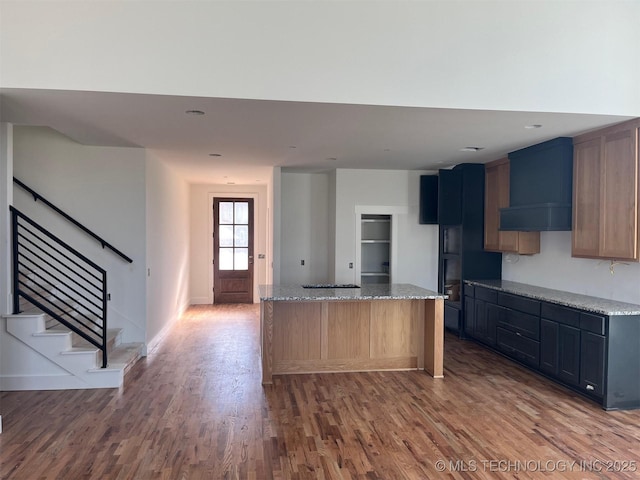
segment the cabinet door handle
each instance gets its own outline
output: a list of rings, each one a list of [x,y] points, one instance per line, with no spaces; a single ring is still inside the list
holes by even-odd
[[[516,331],[516,336],[522,337],[521,336],[523,335],[521,333],[517,332]]]
[[[586,390],[593,391],[595,390],[595,387],[593,385],[589,384],[586,385]]]

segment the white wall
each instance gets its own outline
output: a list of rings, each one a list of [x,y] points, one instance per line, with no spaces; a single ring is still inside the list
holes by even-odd
[[[37,221],[106,270],[108,278],[108,292],[112,295],[108,306],[108,323],[110,327],[123,328],[123,342],[145,342],[146,303],[145,154],[143,149],[83,146],[48,128],[14,126],[14,175],[91,230],[133,259],[131,264],[125,262],[39,202],[35,201],[19,187],[14,187],[14,203],[16,207]]]
[[[335,282],[340,283],[360,283],[356,276],[356,269],[349,269],[349,263],[356,263],[357,256],[356,225],[356,211],[365,207],[396,207],[398,211],[407,212],[396,216],[398,223],[397,245],[398,259],[392,279],[393,283],[410,283],[433,290],[437,290],[437,259],[438,253],[437,242],[438,226],[418,224],[419,201],[419,177],[425,172],[393,170],[364,170],[336,169],[335,244]]]
[[[146,165],[146,213],[147,289],[146,296],[147,306],[146,337],[149,350],[158,343],[172,324],[177,320],[189,304],[189,239],[190,235],[189,210],[189,187],[186,181],[182,179],[169,167],[147,152]]]
[[[267,284],[273,284],[277,285],[281,283],[280,279],[281,247],[281,223],[282,219],[281,210],[281,167],[273,167],[272,174],[268,187],[268,202],[267,206],[269,223],[268,230],[267,252],[271,252],[272,257],[267,266]]]
[[[336,231],[336,171],[334,170],[328,174],[329,178],[329,190],[328,194],[329,198],[329,211],[328,220],[329,226],[328,230],[329,236],[328,260],[329,268],[328,273],[330,282],[335,282],[336,274],[335,264],[336,254],[336,245],[335,241]]]
[[[276,2],[84,2],[58,1],[2,2],[0,21],[0,67],[3,87],[79,90],[429,107],[640,115],[640,91],[636,85],[640,74],[640,31],[640,2],[600,0],[586,2],[523,0],[487,1],[440,1]]]
[[[10,233],[9,213],[8,206],[12,204],[13,190],[12,178],[13,174],[13,125],[5,123],[0,123],[0,315],[11,312],[12,295],[10,293],[11,282],[9,265],[11,264],[9,243]],[[4,375],[3,366],[7,359],[3,346],[5,342],[4,336],[6,336],[4,321],[0,320],[0,379]],[[2,413],[0,409],[0,433],[2,433]]]
[[[326,283],[332,281],[329,277],[329,174],[281,173],[281,209],[282,215],[280,243],[282,252],[280,280],[281,284]],[[303,259],[306,265],[300,264]]]
[[[11,275],[9,266],[11,265],[11,246],[10,236],[11,232],[9,207],[13,202],[13,125],[6,123],[0,123],[0,314],[12,313]]]
[[[503,255],[503,266],[502,275],[503,279],[572,292],[637,304],[640,304],[640,263],[632,263],[625,265],[615,265],[613,276],[610,272],[610,261],[575,258],[571,258],[571,232],[541,232],[541,254],[529,256]]]
[[[271,256],[267,249],[267,239],[269,235],[268,222],[267,185],[214,185],[192,184],[190,188],[190,200],[189,204],[190,212],[190,300],[192,304],[203,304],[212,303],[213,272],[212,257],[213,248],[212,225],[212,200],[214,196],[225,197],[254,197],[254,302],[259,303],[258,285],[268,283],[267,268],[271,261]],[[264,254],[265,258],[259,259],[259,254]]]

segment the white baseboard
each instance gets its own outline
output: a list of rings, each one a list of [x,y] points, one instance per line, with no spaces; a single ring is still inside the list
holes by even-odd
[[[180,318],[185,312],[189,307],[191,304],[187,299],[179,309],[178,314],[178,318]]]
[[[171,321],[166,324],[159,333],[155,335],[153,339],[143,346],[142,350],[141,355],[145,357],[151,352],[155,350],[162,342],[174,324],[180,319],[191,303],[187,300],[178,308],[175,315]]]
[[[196,297],[191,299],[190,304],[193,305],[202,305],[206,304],[213,305],[212,299],[204,297]],[[254,299],[253,303],[260,303],[260,299],[259,296],[254,295]]]
[[[172,327],[179,317],[175,317],[172,321],[166,324],[159,333],[155,335],[153,339],[144,346],[142,350],[142,356],[148,356],[149,353],[155,351],[162,342],[169,332]]]
[[[191,299],[190,304],[193,305],[211,304],[212,302],[210,298],[206,297],[195,297]]]
[[[86,382],[73,375],[17,375],[15,376],[0,376],[0,391],[16,391],[39,390],[57,390],[80,389],[86,389],[88,387]]]

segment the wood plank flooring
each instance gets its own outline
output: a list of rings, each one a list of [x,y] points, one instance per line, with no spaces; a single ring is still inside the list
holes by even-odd
[[[258,306],[191,307],[161,345],[132,368],[122,390],[6,392],[0,396],[4,432],[0,436],[0,478],[8,480],[66,479],[353,479],[612,478],[640,478],[640,411],[605,412],[596,405],[480,347],[447,335],[445,343],[445,379],[434,379],[420,371],[275,376],[274,386],[262,388],[259,355]]]

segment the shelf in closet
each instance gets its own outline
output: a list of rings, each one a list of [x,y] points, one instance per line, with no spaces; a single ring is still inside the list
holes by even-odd
[[[385,214],[362,214],[361,219],[360,250],[361,251],[360,268],[360,282],[367,283],[381,284],[390,283],[392,279],[390,272],[391,239],[392,235],[391,227],[392,223],[391,215]]]

